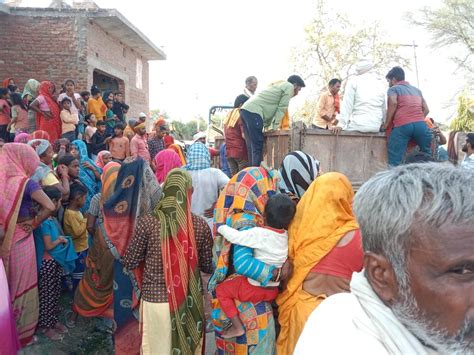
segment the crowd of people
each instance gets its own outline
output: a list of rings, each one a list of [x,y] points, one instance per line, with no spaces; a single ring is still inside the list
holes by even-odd
[[[218,153],[207,146],[205,133],[199,131],[186,149],[175,143],[165,119],[157,119],[150,134],[145,129],[146,114],[127,120],[128,108],[121,93],[103,93],[94,85],[89,92],[76,93],[73,80],[66,80],[58,97],[54,83],[29,80],[20,95],[13,79],[7,79],[1,92],[0,186],[2,197],[0,212],[0,331],[2,335],[0,353],[11,354],[38,341],[38,332],[53,341],[61,341],[80,318],[99,317],[110,323],[116,353],[171,354],[204,354],[206,330],[214,329],[217,354],[307,354],[312,352],[390,354],[473,353],[474,236],[473,169],[474,135],[468,134],[464,148],[467,158],[459,168],[449,163],[427,162],[423,154],[433,152],[430,144],[420,138],[431,133],[425,121],[425,104],[418,90],[401,81],[400,70],[393,68],[386,77],[390,82],[386,127],[394,122],[393,134],[407,143],[410,137],[419,145],[422,155],[402,164],[403,154],[390,154],[394,166],[374,176],[355,194],[348,177],[336,172],[324,172],[317,159],[299,150],[286,155],[277,171],[265,165],[263,161],[263,130],[288,128],[288,103],[306,84],[297,74],[256,93],[257,79],[249,76],[243,93],[236,98],[234,108],[224,120],[225,146],[221,147],[222,169],[213,166],[211,157]],[[348,105],[336,98],[339,82],[331,81],[329,91],[320,101],[325,113],[318,116],[317,124],[327,122],[325,129],[340,127],[330,105]],[[72,300],[63,323],[59,316],[59,299],[67,293]],[[415,103],[424,118],[398,123]],[[362,124],[364,118],[359,117],[347,124]],[[203,283],[203,273],[211,277]],[[355,97],[365,91],[356,89]]]

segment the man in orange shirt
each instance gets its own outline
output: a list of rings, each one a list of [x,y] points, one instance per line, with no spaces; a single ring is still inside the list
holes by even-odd
[[[328,129],[337,124],[336,115],[339,111],[339,97],[338,93],[341,87],[341,80],[335,78],[330,80],[328,84],[328,89],[323,91],[320,96],[318,101],[316,117],[314,123],[315,128]]]

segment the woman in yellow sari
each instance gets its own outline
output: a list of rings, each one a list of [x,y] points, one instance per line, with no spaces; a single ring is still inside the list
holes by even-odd
[[[277,342],[277,354],[292,354],[298,339],[311,312],[327,297],[333,294],[343,292],[349,292],[349,284],[352,273],[362,269],[363,256],[359,228],[352,211],[353,190],[349,181],[344,175],[337,173],[327,173],[317,178],[302,197],[298,205],[295,217],[289,229],[289,259],[293,266],[293,272],[284,290],[276,300],[279,307],[279,321],[281,329]]]

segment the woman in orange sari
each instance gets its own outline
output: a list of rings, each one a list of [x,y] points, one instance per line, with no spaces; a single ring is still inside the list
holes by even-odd
[[[293,272],[284,290],[276,300],[279,307],[279,321],[281,329],[277,342],[277,354],[292,354],[298,339],[311,312],[328,296],[342,292],[349,292],[349,285],[352,273],[362,269],[363,255],[359,228],[352,211],[353,190],[349,181],[344,175],[337,173],[327,173],[317,178],[302,197],[298,205],[295,217],[289,229],[289,259],[293,266]]]

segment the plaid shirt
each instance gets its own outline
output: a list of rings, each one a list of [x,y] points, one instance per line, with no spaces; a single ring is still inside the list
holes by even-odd
[[[160,223],[158,219],[151,215],[147,215],[138,218],[137,224],[133,238],[127,251],[123,259],[123,265],[130,270],[134,269],[143,261],[145,261],[145,265],[142,288],[142,296],[145,301],[156,303],[163,303],[168,302],[168,294],[166,286],[162,257],[160,233]],[[213,241],[211,231],[204,219],[193,214],[192,218],[197,246],[198,258],[200,270],[205,273],[212,273],[212,251]]]
[[[161,151],[165,149],[165,147],[164,142],[162,138],[158,139],[154,136],[148,139],[148,149],[150,154],[151,160],[152,161],[153,161],[156,155]]]

